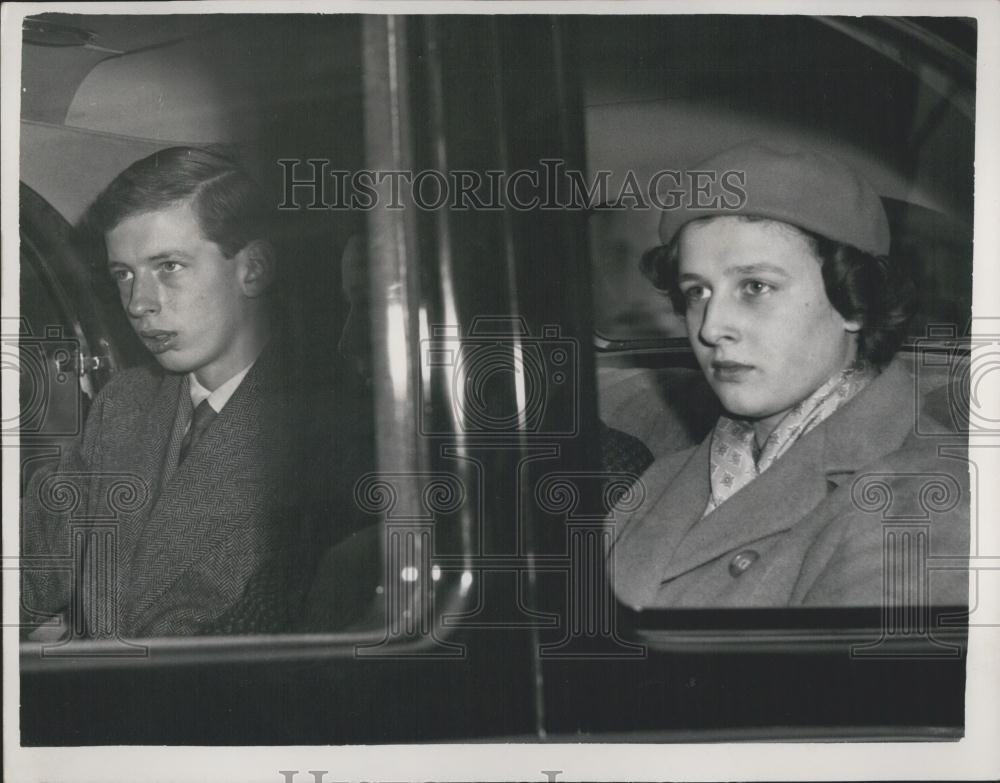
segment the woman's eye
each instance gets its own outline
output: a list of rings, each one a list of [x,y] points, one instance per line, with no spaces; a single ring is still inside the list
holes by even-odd
[[[177,271],[182,268],[180,264],[176,262],[172,261],[165,261],[160,264],[160,270],[168,273]]]
[[[116,282],[123,282],[129,279],[131,274],[129,270],[121,269],[117,269],[110,272],[112,279]]]
[[[682,295],[689,304],[691,304],[702,300],[708,298],[708,291],[705,287],[696,285],[687,288],[682,291]]]
[[[772,286],[765,282],[757,280],[750,280],[743,283],[743,288],[746,293],[752,296],[758,296],[772,290]]]

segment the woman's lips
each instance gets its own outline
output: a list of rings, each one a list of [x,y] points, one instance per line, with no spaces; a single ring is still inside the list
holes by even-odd
[[[711,365],[712,373],[713,377],[720,382],[739,382],[745,379],[746,375],[755,368],[751,365],[728,361],[713,361]]]
[[[160,330],[141,330],[139,335],[147,349],[155,354],[159,354],[168,350],[173,346],[176,336],[176,332]]]

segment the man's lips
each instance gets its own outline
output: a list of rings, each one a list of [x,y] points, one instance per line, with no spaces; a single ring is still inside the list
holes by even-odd
[[[711,364],[712,373],[714,378],[720,381],[727,382],[736,382],[742,380],[754,367],[750,365],[732,361],[713,361]]]
[[[152,329],[150,330],[140,330],[138,333],[148,350],[156,354],[162,353],[170,349],[173,345],[176,336],[176,332]]]

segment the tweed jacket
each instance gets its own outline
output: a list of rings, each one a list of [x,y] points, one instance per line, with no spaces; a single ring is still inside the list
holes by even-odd
[[[85,620],[89,636],[150,637],[208,632],[221,625],[230,631],[261,630],[261,611],[247,613],[241,603],[260,598],[248,595],[248,588],[265,586],[271,596],[263,625],[282,625],[286,598],[275,586],[290,567],[287,559],[300,532],[291,528],[298,516],[292,440],[296,411],[281,389],[282,377],[275,349],[268,349],[261,355],[202,438],[192,448],[184,462],[177,464],[187,418],[177,415],[179,405],[189,404],[187,376],[166,372],[155,366],[130,369],[117,374],[94,400],[80,444],[64,455],[55,471],[37,471],[22,498],[22,609],[35,616],[75,607],[75,621]]]
[[[903,364],[897,359],[860,393],[797,442],[766,471],[703,518],[709,495],[709,436],[701,444],[656,461],[641,479],[646,499],[630,514],[617,513],[611,522],[616,528],[609,566],[619,600],[636,607],[880,606],[889,594],[893,601],[923,600],[912,593],[928,584],[932,604],[964,604],[967,600],[967,570],[953,560],[969,556],[969,469],[966,438],[949,423],[944,387],[935,400],[921,400],[920,427],[915,424],[915,382]],[[900,570],[883,569],[883,562],[915,562],[918,539],[929,542],[929,560],[912,573],[929,574],[928,581],[899,583]]]

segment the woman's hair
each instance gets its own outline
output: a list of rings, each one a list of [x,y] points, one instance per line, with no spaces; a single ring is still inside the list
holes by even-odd
[[[269,210],[261,191],[254,180],[231,158],[208,150],[188,147],[171,147],[157,152],[134,163],[116,177],[100,195],[89,211],[86,221],[93,230],[102,234],[111,230],[124,220],[135,215],[167,208],[189,199],[204,236],[219,246],[225,255],[231,257],[254,239],[268,239]]]
[[[821,272],[827,298],[841,316],[860,323],[858,357],[881,368],[891,360],[905,337],[907,324],[912,315],[915,292],[913,284],[898,261],[889,256],[876,256],[801,228],[788,225],[807,239],[821,265]],[[655,247],[645,252],[640,260],[640,269],[656,288],[668,296],[676,313],[684,316],[688,303],[678,287],[679,243],[683,229],[677,232],[669,244]],[[752,221],[768,219],[741,215],[738,219]],[[693,221],[712,220],[714,216]]]

